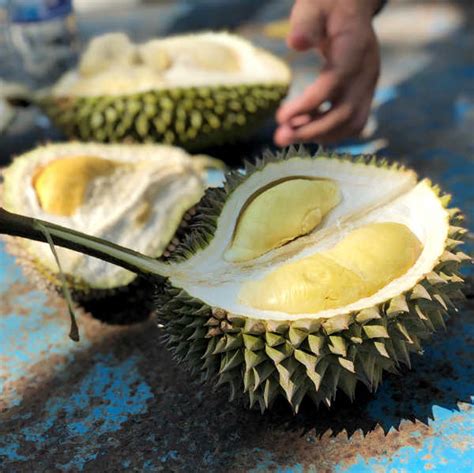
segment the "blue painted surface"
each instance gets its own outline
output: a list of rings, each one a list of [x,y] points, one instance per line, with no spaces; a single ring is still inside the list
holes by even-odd
[[[21,272],[20,268],[16,265],[14,259],[9,256],[6,252],[4,243],[0,242],[0,269],[1,267],[0,276],[0,287],[4,293],[7,285],[13,284],[21,279]]]
[[[0,440],[0,454],[12,461],[25,461],[27,457],[17,452],[19,443],[33,443],[37,449],[55,449],[59,443],[64,445],[78,444],[69,462],[54,466],[65,471],[80,469],[89,461],[95,458],[100,447],[97,441],[102,435],[117,431],[130,417],[147,411],[147,402],[154,397],[149,387],[141,378],[136,367],[137,357],[132,357],[122,362],[119,362],[109,355],[96,357],[94,366],[82,379],[69,398],[55,397],[48,400],[39,418],[35,419],[17,434],[7,435]],[[48,435],[48,431],[57,423],[65,424],[59,436]],[[88,413],[77,421],[77,414],[80,410]],[[95,406],[95,399],[100,399],[100,403]]]
[[[356,464],[348,468],[342,467],[335,470],[342,473],[363,473],[369,471],[394,471],[401,472],[444,471],[453,470],[464,473],[472,473],[474,463],[474,449],[471,441],[474,436],[474,410],[470,409],[467,413],[461,414],[439,407],[435,405],[433,414],[436,421],[429,421],[433,428],[433,435],[424,441],[421,449],[416,449],[412,447],[403,447],[393,456],[389,458],[365,460],[360,457]],[[463,418],[453,423],[454,416]]]

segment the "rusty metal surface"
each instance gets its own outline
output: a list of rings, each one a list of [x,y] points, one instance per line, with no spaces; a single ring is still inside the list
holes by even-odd
[[[71,471],[295,472],[420,472],[424,470],[470,472],[474,470],[474,412],[471,404],[474,393],[474,288],[464,307],[449,320],[447,331],[436,334],[422,356],[414,357],[412,370],[400,376],[387,376],[376,395],[360,389],[352,405],[342,396],[330,411],[305,404],[295,417],[282,404],[264,415],[227,401],[226,393],[199,384],[177,365],[159,341],[161,331],[151,321],[127,327],[107,326],[83,314],[79,319],[83,340],[76,345],[67,338],[68,323],[64,301],[34,289],[0,246],[0,472]],[[385,155],[402,160],[453,193],[454,203],[465,210],[471,231],[474,214],[474,62],[473,7],[466,3],[426,2],[421,6],[394,3],[379,20],[386,68],[376,98],[372,124],[373,132],[367,139],[342,144],[339,148],[358,153],[381,149]],[[282,40],[265,36],[262,23],[285,16],[291,2],[262,2],[261,8],[241,11],[239,21],[246,21],[241,31],[259,43],[287,57],[295,69],[294,94],[312,79],[313,72],[311,55],[296,56],[287,51]],[[145,18],[143,35],[165,31],[172,23],[177,30],[198,22],[190,6],[165,7],[154,32],[149,11],[133,13],[130,30],[138,33],[141,18]],[[243,147],[230,150],[236,154],[254,150],[270,139],[267,131]],[[424,24],[413,38],[393,33]],[[87,31],[91,34],[100,28],[98,19]],[[220,17],[208,14],[209,21]]]

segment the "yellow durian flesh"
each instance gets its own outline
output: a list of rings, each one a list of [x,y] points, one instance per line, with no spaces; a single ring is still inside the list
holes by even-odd
[[[39,204],[44,211],[51,214],[61,216],[71,216],[83,204],[89,184],[94,179],[112,174],[115,170],[124,164],[93,156],[74,156],[55,160],[38,169],[33,178],[33,183]]]
[[[239,218],[231,245],[224,255],[225,260],[231,262],[244,262],[258,257],[269,251],[310,232],[318,226],[326,214],[340,202],[341,196],[338,186],[334,181],[323,179],[293,178],[277,184],[259,194],[247,204]]]
[[[387,222],[369,224],[351,232],[331,249],[284,265],[266,275],[263,279],[244,283],[239,293],[240,302],[257,309],[279,311],[291,314],[310,313],[346,306],[360,299],[369,297],[395,279],[403,275],[414,265],[422,251],[422,244],[406,225]]]

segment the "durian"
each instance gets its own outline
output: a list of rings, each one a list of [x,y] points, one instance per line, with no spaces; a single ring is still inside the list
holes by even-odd
[[[43,94],[39,102],[49,116],[68,135],[85,141],[112,142],[160,142],[179,145],[190,150],[221,144],[250,135],[266,117],[272,114],[286,94],[290,81],[289,69],[283,61],[234,34],[208,32],[153,40],[143,44],[134,44],[122,33],[109,34],[93,39],[83,55],[77,69],[67,72],[50,90]]]
[[[311,157],[303,148],[265,156],[241,170],[228,173],[224,187],[209,189],[196,207],[196,213],[174,252],[159,262],[134,252],[51,224],[44,224],[56,244],[88,253],[158,279],[160,286],[156,299],[157,319],[163,326],[168,345],[178,360],[184,362],[207,380],[229,385],[232,396],[245,393],[250,405],[268,409],[277,397],[284,397],[296,412],[304,398],[330,405],[339,389],[353,400],[358,381],[374,391],[380,383],[384,371],[398,372],[403,365],[410,366],[410,352],[420,352],[422,341],[444,325],[449,310],[453,308],[463,281],[458,271],[460,263],[471,259],[459,249],[464,233],[460,210],[448,207],[449,197],[426,179],[419,181],[413,171],[374,157],[354,157],[319,154]],[[0,232],[41,240],[46,232],[36,221],[2,211],[0,215]],[[247,251],[225,258],[247,231],[251,232],[257,249],[252,258]],[[276,194],[266,201],[266,216],[258,199],[271,189],[286,196],[287,188],[281,183],[292,183],[293,198],[280,200]],[[323,193],[318,185],[308,191],[308,183],[330,183],[333,192]],[[299,192],[306,196],[305,212],[300,212]],[[307,214],[319,215],[309,226],[303,225]],[[254,215],[263,215],[268,225],[259,227]],[[285,237],[269,238],[268,232],[282,233]],[[249,249],[250,240],[245,240],[245,248]]]
[[[118,145],[63,143],[43,146],[16,158],[11,165],[3,170],[4,181],[0,198],[7,210],[50,221],[125,245],[152,257],[159,257],[166,249],[187,210],[198,202],[207,186],[205,165],[210,161],[202,157],[192,157],[180,149],[162,145]],[[107,321],[129,322],[143,312],[134,310],[146,299],[142,293],[137,300],[131,295],[145,291],[150,292],[152,286],[132,273],[94,258],[63,249],[58,249],[59,258],[76,301]],[[62,288],[55,260],[46,244],[11,237],[7,246],[37,283],[56,289]],[[114,307],[121,309],[119,314],[114,313]],[[105,310],[98,310],[98,304]]]

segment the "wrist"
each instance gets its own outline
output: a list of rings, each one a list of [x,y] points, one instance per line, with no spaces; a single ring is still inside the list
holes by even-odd
[[[356,17],[371,21],[374,16],[382,9],[386,2],[386,0],[340,0],[339,2],[335,2],[331,5],[336,6],[340,11],[345,13],[348,17],[356,18]]]
[[[360,7],[364,10],[365,14],[371,18],[381,11],[380,10],[384,7],[384,6],[387,1],[388,0],[356,0]]]

